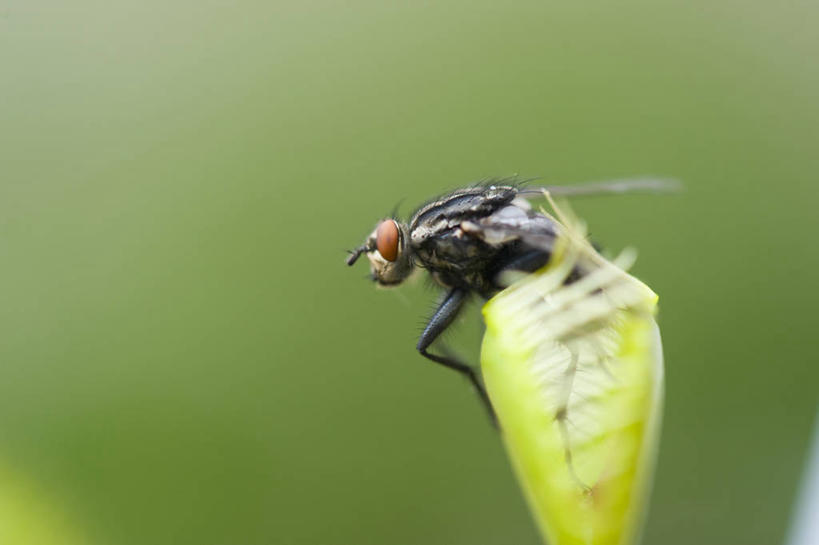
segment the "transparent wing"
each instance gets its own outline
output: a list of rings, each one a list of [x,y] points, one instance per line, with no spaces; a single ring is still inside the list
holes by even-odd
[[[499,245],[514,240],[521,240],[534,247],[550,249],[560,230],[559,224],[552,218],[542,213],[534,212],[528,202],[523,199],[517,199],[508,205],[482,218],[469,221],[462,222],[461,229],[465,232],[491,245]]]
[[[619,179],[585,183],[573,185],[552,185],[536,187],[527,187],[520,190],[520,194],[529,197],[542,195],[547,192],[553,196],[562,196],[571,197],[642,192],[653,193],[665,193],[682,191],[683,186],[680,181],[669,178],[655,178],[647,177],[645,178]]]

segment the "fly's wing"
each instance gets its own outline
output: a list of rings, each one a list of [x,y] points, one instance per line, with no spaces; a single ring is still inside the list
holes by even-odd
[[[654,317],[657,296],[645,285],[623,271],[629,263],[610,263],[597,254],[578,230],[565,226],[554,246],[553,258],[547,267],[523,278],[491,299],[482,310],[487,325],[481,353],[481,366],[487,390],[503,432],[503,439],[522,488],[545,540],[553,545],[584,543],[592,545],[624,545],[636,542],[646,505],[658,434],[662,393],[662,356],[659,333]],[[589,272],[568,285],[565,279],[579,265]]]
[[[681,191],[682,185],[678,180],[663,178],[632,178],[571,185],[555,185],[540,187],[525,187],[517,190],[517,197],[492,211],[483,217],[462,223],[462,230],[492,245],[499,245],[512,240],[519,239],[536,248],[550,249],[561,228],[561,224],[545,214],[533,212],[526,198],[547,197],[573,197],[640,192],[659,193]]]
[[[641,192],[650,193],[667,193],[680,191],[683,187],[680,181],[669,178],[646,178],[634,178],[610,180],[595,182],[589,182],[573,185],[553,185],[541,187],[528,187],[520,190],[520,194],[530,197],[544,194],[546,192],[555,197],[567,197],[590,196],[610,194],[637,193]]]
[[[532,247],[550,250],[560,230],[560,225],[553,219],[543,214],[534,212],[528,202],[521,198],[517,198],[507,205],[482,218],[461,222],[461,229],[466,233],[492,246],[498,246],[512,241],[519,240]]]

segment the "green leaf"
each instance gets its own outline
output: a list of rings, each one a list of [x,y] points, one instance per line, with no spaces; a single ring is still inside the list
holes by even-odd
[[[48,492],[42,485],[11,469],[4,461],[0,460],[0,529],[0,543],[5,544],[46,545],[71,545],[90,542],[78,530],[67,512],[66,505]]]
[[[663,377],[661,342],[654,316],[658,297],[647,286],[623,271],[633,260],[633,253],[625,253],[614,263],[604,260],[584,239],[582,225],[563,219],[563,230],[549,266],[518,281],[486,303],[483,310],[487,328],[482,347],[481,364],[486,386],[500,423],[505,446],[528,503],[544,539],[552,545],[627,545],[637,542],[646,509],[659,432]],[[580,280],[565,284],[566,277],[577,268],[586,272]]]

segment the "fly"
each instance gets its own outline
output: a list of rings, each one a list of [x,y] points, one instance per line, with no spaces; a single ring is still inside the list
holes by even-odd
[[[548,264],[560,227],[554,220],[534,209],[527,199],[541,197],[547,192],[554,196],[572,196],[641,191],[662,191],[674,188],[673,182],[653,179],[635,179],[568,186],[523,187],[508,180],[499,180],[457,190],[436,199],[420,207],[406,223],[394,218],[382,219],[363,244],[350,252],[346,263],[351,266],[365,253],[370,263],[372,279],[381,286],[398,286],[418,267],[425,269],[443,290],[443,297],[421,333],[416,348],[425,358],[461,373],[471,382],[494,423],[495,415],[485,388],[474,367],[452,357],[429,352],[431,345],[453,322],[471,296],[488,299],[506,287],[504,280],[510,272],[531,273]],[[565,281],[570,282],[583,275],[583,270],[575,270]]]

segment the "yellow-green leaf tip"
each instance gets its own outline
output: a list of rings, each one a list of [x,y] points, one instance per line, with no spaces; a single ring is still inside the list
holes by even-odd
[[[481,365],[486,386],[501,427],[503,439],[516,474],[545,541],[552,545],[630,545],[637,542],[646,510],[659,430],[663,369],[659,331],[654,318],[658,296],[645,285],[624,271],[635,257],[627,252],[612,263],[602,258],[586,241],[580,223],[562,217],[564,229],[549,266],[512,284],[484,305],[483,312],[487,327],[481,352]],[[581,268],[584,272],[580,279],[566,284],[568,275]]]

